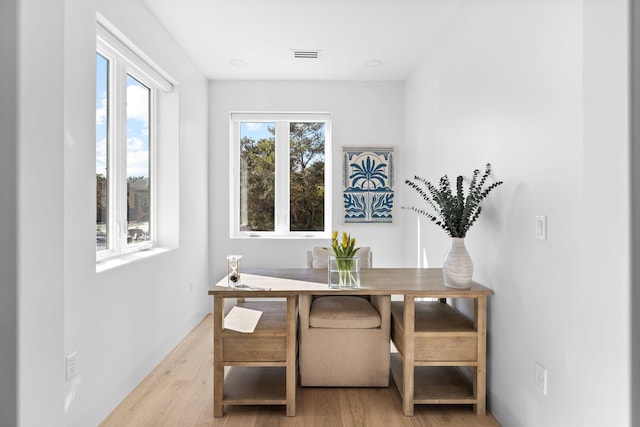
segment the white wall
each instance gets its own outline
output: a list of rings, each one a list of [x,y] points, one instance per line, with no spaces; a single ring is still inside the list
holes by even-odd
[[[490,299],[488,326],[488,397],[490,410],[504,426],[592,426],[629,424],[629,309],[625,302],[629,291],[627,123],[626,40],[625,1],[568,0],[543,2],[495,0],[463,3],[406,83],[406,150],[415,154],[407,159],[407,172],[436,180],[442,175],[467,174],[491,161],[497,178],[506,182],[486,200],[484,213],[467,237],[467,245],[475,264],[474,278],[496,291]],[[418,264],[424,251],[430,266],[439,266],[448,248],[448,237],[432,224],[421,220],[421,234],[409,240],[416,218],[406,213],[407,257]],[[548,396],[542,396],[534,387],[534,365],[537,360],[548,369]],[[548,242],[535,241],[535,215],[548,216]],[[406,201],[420,202],[405,191]]]
[[[327,245],[329,240],[317,239],[229,239],[228,183],[229,177],[229,111],[297,111],[332,112],[332,120],[333,228],[349,232],[358,239],[358,245],[371,246],[374,252],[374,265],[381,267],[402,265],[404,261],[402,255],[401,227],[397,224],[343,224],[341,217],[342,209],[341,179],[339,160],[343,146],[395,146],[399,157],[403,155],[404,84],[400,82],[315,82],[285,81],[212,81],[209,85],[209,117],[210,135],[209,168],[210,210],[209,225],[211,230],[210,249],[212,277],[222,277],[226,272],[226,255],[230,253],[243,253],[243,267],[264,267],[273,266],[302,268],[306,266],[306,250],[317,245]]]
[[[640,307],[640,265],[637,261],[640,257],[640,202],[640,70],[640,8],[637,0],[630,2],[632,11],[631,32],[631,62],[631,112],[630,116],[632,137],[631,144],[631,162],[632,186],[631,199],[632,247],[631,256],[632,264],[631,307]],[[631,344],[632,376],[631,380],[632,388],[631,398],[632,416],[632,423],[638,424],[640,420],[640,362],[640,314],[640,310],[631,308]]]
[[[63,176],[64,164],[63,149],[64,131],[63,122],[64,104],[63,89],[64,1],[21,0],[18,5],[18,86],[17,119],[18,127],[17,142],[17,240],[18,352],[18,426],[64,425],[63,318],[64,277],[63,272],[63,212]]]
[[[64,310],[64,336],[56,337],[65,347],[53,372],[63,376],[63,356],[77,350],[79,375],[65,384],[66,426],[96,426],[209,311],[208,291],[209,285],[207,235],[207,83],[204,77],[140,1],[114,0],[99,1],[67,0],[65,18],[65,75],[52,86],[64,87],[65,102],[64,109],[64,187],[59,183],[55,190],[64,196],[64,265]],[[95,98],[95,29],[96,11],[100,13],[178,82],[179,110],[179,137],[164,147],[179,155],[175,193],[179,219],[173,222],[179,227],[179,245],[168,250],[124,265],[96,272],[95,253]],[[32,322],[46,323],[47,319],[40,316]],[[190,292],[190,280],[195,284]],[[62,173],[61,161],[57,170]]]
[[[606,1],[585,0],[583,18],[584,55],[583,62],[584,87],[583,196],[582,212],[584,216],[582,238],[581,292],[577,293],[575,303],[579,310],[575,319],[580,344],[577,376],[584,378],[584,391],[580,397],[580,403],[586,425],[637,425],[638,419],[631,421],[631,308],[631,262],[637,264],[638,260],[631,258],[630,149],[630,88],[629,77],[630,57],[629,0]],[[617,296],[617,304],[603,301],[603,292]],[[594,368],[609,365],[610,369]]]

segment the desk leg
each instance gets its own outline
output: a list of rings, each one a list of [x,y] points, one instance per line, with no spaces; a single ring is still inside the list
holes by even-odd
[[[286,356],[286,416],[296,416],[296,358],[297,326],[297,304],[298,300],[297,296],[287,296],[287,333]]]
[[[477,352],[478,356],[474,386],[474,395],[476,396],[477,402],[474,406],[475,415],[486,415],[486,318],[487,296],[480,296],[475,299],[475,317],[476,329],[478,333]]]
[[[414,416],[414,356],[415,338],[414,334],[415,326],[415,306],[414,297],[405,295],[404,298],[404,343],[403,366],[403,411],[405,416]]]
[[[214,301],[213,316],[214,320],[213,335],[213,417],[222,417],[224,413],[223,399],[224,385],[224,373],[222,341],[222,337],[224,313],[224,298],[219,296],[214,296]]]

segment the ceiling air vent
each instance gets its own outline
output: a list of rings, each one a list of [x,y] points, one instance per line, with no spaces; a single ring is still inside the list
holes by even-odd
[[[292,50],[293,58],[296,59],[320,59],[321,54],[321,50],[305,49],[294,49],[296,50]]]

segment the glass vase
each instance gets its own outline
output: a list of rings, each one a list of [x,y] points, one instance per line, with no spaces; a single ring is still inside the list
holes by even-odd
[[[335,289],[342,288],[360,288],[360,259],[356,256],[354,257],[344,258],[333,256],[329,256],[328,263],[328,278],[329,288]]]

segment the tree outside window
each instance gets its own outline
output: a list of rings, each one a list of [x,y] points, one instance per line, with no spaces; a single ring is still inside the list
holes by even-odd
[[[328,227],[326,159],[328,146],[328,121],[279,120],[267,121],[259,121],[237,120],[238,137],[232,142],[238,145],[238,153],[239,172],[236,183],[237,191],[232,191],[233,203],[237,205],[237,232],[252,235],[290,235],[316,233],[325,233]]]

